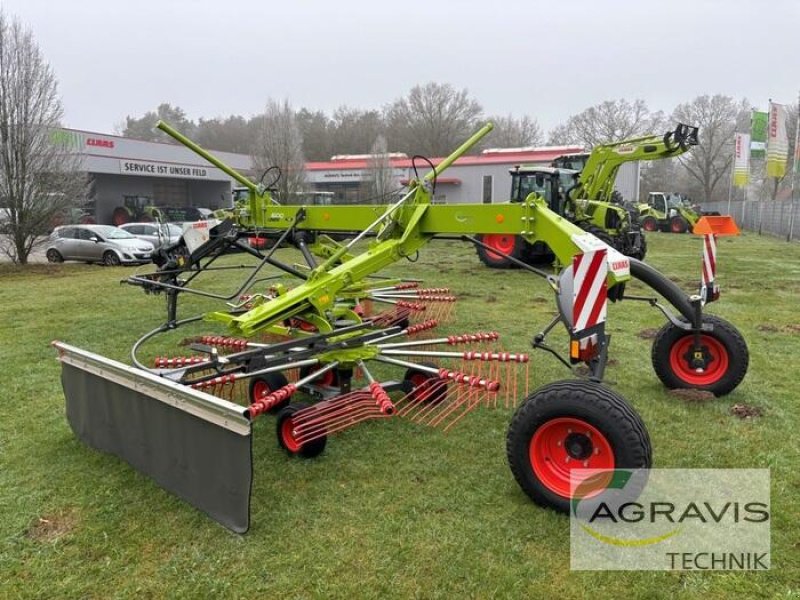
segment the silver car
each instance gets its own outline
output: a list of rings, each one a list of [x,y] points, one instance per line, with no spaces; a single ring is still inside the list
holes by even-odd
[[[99,262],[112,267],[120,264],[145,263],[150,262],[154,249],[151,243],[137,238],[122,229],[113,226],[97,225],[71,225],[56,228],[50,236],[46,251],[46,256],[49,262],[61,262],[65,260],[74,260],[92,263]]]
[[[182,235],[182,228],[174,224],[170,223],[141,222],[139,223],[128,223],[118,226],[122,229],[138,238],[149,242],[157,249],[170,246],[178,242]]]

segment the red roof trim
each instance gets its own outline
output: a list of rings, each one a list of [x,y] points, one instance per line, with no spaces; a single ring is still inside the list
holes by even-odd
[[[537,163],[550,162],[561,155],[584,151],[582,146],[574,146],[555,149],[547,149],[500,154],[465,156],[458,159],[453,165],[458,166],[465,166],[503,164],[515,165],[525,163]],[[306,170],[312,171],[335,170],[345,170],[366,169],[370,167],[369,161],[362,159],[311,162],[305,163]],[[394,168],[407,169],[412,167],[412,159],[390,159],[390,166]],[[421,170],[426,170],[427,164],[423,161],[417,161],[417,167]],[[443,158],[433,158],[431,161],[435,166],[442,162]]]
[[[440,177],[436,179],[437,184],[444,184],[461,185],[462,181],[461,179],[453,177],[448,178],[446,177]],[[406,178],[400,180],[401,185],[407,185],[410,180]]]

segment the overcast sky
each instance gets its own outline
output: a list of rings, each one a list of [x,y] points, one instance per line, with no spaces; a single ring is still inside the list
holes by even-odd
[[[182,107],[191,118],[258,113],[268,97],[288,98],[294,106],[331,111],[341,104],[376,109],[405,94],[414,84],[434,81],[468,89],[489,114],[531,115],[547,130],[590,105],[612,98],[645,99],[651,109],[671,110],[678,103],[705,93],[725,93],[765,107],[769,97],[781,102],[795,102],[800,88],[800,0],[680,0],[462,1],[409,0],[404,2],[295,0],[274,1],[214,0],[0,0],[2,9],[26,22],[58,75],[68,126],[109,133],[128,115],[138,116],[164,102]]]

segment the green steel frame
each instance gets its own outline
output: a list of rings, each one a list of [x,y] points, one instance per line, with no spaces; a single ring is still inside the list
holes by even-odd
[[[337,298],[370,275],[405,257],[411,257],[437,234],[521,234],[528,242],[545,241],[563,265],[571,264],[572,258],[584,251],[580,243],[588,234],[547,207],[543,198],[532,194],[522,203],[495,205],[469,204],[431,205],[432,181],[493,129],[491,122],[485,125],[424,177],[410,182],[408,193],[393,205],[327,206],[285,206],[275,203],[267,190],[251,181],[163,122],[159,122],[157,127],[198,154],[249,189],[249,198],[231,210],[218,215],[232,220],[241,228],[253,230],[361,231],[359,238],[370,232],[375,234],[366,252],[351,256],[352,243],[333,250],[328,247],[327,258],[310,272],[307,280],[291,290],[242,314],[212,313],[208,319],[226,322],[234,334],[249,336],[275,325],[292,316],[309,312],[322,316],[334,307]],[[628,260],[610,250],[609,286],[624,282],[630,278]]]

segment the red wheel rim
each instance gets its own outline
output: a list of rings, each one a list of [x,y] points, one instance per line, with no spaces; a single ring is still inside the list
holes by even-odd
[[[333,370],[329,370],[324,373],[320,378],[316,380],[316,383],[321,386],[326,386],[330,387],[335,386],[335,374]]]
[[[679,339],[671,348],[669,359],[671,368],[678,378],[690,385],[697,386],[709,386],[719,381],[727,371],[729,364],[729,358],[727,350],[723,344],[715,338],[707,335],[700,335],[700,344],[704,351],[708,363],[705,369],[693,369],[689,363],[694,344],[692,335],[688,335]]]
[[[482,242],[490,248],[509,255],[513,252],[516,244],[515,236],[506,234],[489,234],[482,237]],[[490,252],[490,257],[496,260],[501,260],[506,258],[505,256]]]
[[[675,220],[672,223],[672,231],[675,233],[680,233],[682,229],[681,223],[679,221]]]
[[[646,219],[643,224],[643,226],[644,230],[650,232],[655,231],[656,227],[655,228],[655,223],[654,221],[650,219]]]
[[[281,436],[284,447],[292,453],[296,453],[300,451],[301,445],[295,437],[293,432],[294,426],[292,417],[288,417],[281,423]]]
[[[414,400],[423,401],[427,399],[431,394],[430,386],[429,384],[431,377],[423,373],[415,373],[410,376],[408,380],[413,387],[412,393]]]
[[[113,211],[112,216],[112,221],[113,225],[118,226],[129,222],[130,217],[128,213],[124,208],[118,207]]]
[[[254,382],[253,389],[253,397],[252,399],[254,402],[259,400],[273,391],[265,380],[260,379]]]
[[[615,469],[615,459],[611,445],[606,437],[596,428],[584,420],[572,417],[563,417],[550,420],[538,428],[531,441],[529,449],[529,457],[535,475],[550,491],[567,498],[571,497],[570,474],[573,469]]]

